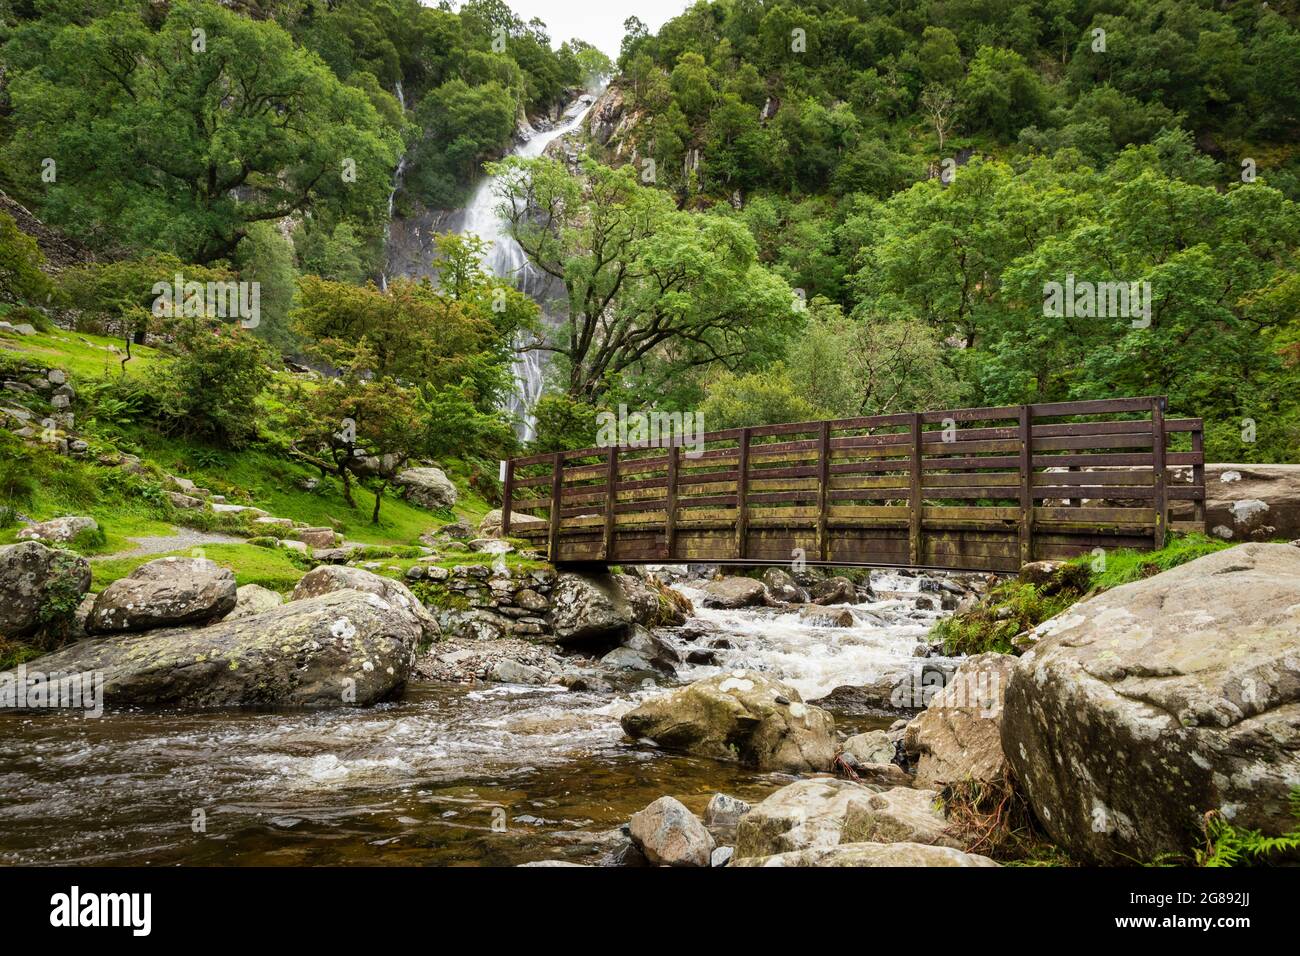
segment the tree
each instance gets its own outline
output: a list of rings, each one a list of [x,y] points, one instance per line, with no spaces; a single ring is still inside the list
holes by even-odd
[[[38,246],[36,240],[21,231],[12,217],[0,210],[0,302],[12,304],[29,304],[34,301],[46,299],[52,289],[43,271],[45,259]]]
[[[951,128],[959,107],[954,94],[950,89],[933,83],[922,92],[920,105],[936,132],[939,152],[942,154],[946,137]]]
[[[568,378],[566,390],[572,398],[596,399],[618,378],[656,354],[666,354],[682,368],[742,359],[769,328],[793,318],[793,296],[786,285],[757,263],[754,240],[740,223],[724,218],[679,212],[663,192],[637,184],[632,168],[610,169],[587,159],[582,182],[553,160],[512,157],[488,168],[500,178],[501,211],[532,265],[564,286],[568,309],[564,327],[550,339],[532,346],[561,356]]]
[[[277,358],[265,345],[236,324],[221,324],[199,319],[184,324],[177,334],[178,356],[168,360],[153,380],[152,390],[159,406],[159,420],[164,432],[191,437],[201,437],[230,448],[243,448],[258,436],[260,419],[258,399],[271,380],[270,364]]]
[[[780,365],[757,372],[739,374],[726,370],[721,371],[708,383],[706,398],[699,409],[709,431],[790,422],[812,421],[825,417],[825,413],[810,402],[792,381],[786,369]]]
[[[425,416],[418,390],[405,387],[387,377],[371,379],[367,377],[368,358],[362,349],[339,377],[306,386],[297,382],[281,388],[280,399],[286,409],[284,429],[291,437],[288,448],[291,455],[319,469],[322,476],[333,475],[341,482],[345,501],[352,509],[357,507],[352,490],[354,480],[370,485],[375,497],[371,523],[378,524],[384,491],[412,457],[420,452],[425,430]]]
[[[30,192],[44,191],[43,210],[54,223],[76,228],[98,242],[175,252],[184,260],[207,264],[232,255],[253,223],[276,220],[320,206],[363,215],[382,212],[400,145],[398,131],[384,127],[363,91],[345,86],[317,59],[304,51],[276,23],[242,17],[208,0],[184,0],[171,4],[159,29],[151,30],[135,10],[123,10],[83,25],[66,25],[53,34],[43,65],[15,75],[10,88],[17,130],[5,157]],[[56,179],[50,183],[41,182],[45,157],[57,157]]]

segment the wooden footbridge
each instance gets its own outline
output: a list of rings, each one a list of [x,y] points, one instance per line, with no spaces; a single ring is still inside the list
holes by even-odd
[[[1011,571],[1030,560],[1066,558],[1104,547],[1160,548],[1168,530],[1204,530],[1205,518],[1203,435],[1201,419],[1166,419],[1163,396],[890,414],[850,419],[772,425],[707,433],[691,448],[592,447],[511,459],[505,465],[503,533],[530,541],[557,563],[787,563],[802,557],[808,564]]]

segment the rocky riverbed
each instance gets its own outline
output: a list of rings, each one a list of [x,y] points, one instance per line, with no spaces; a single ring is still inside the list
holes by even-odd
[[[788,682],[810,700],[846,683],[868,684],[914,669],[927,631],[942,611],[936,578],[879,573],[837,605],[785,604],[766,595],[762,606],[709,608],[712,568],[662,570],[689,617],[674,615],[676,627],[649,624],[663,610],[641,573],[624,577],[632,605],[603,607],[591,594],[560,591],[580,607],[536,607],[566,635],[538,640],[455,631],[459,612],[433,607],[443,633],[433,642],[409,632],[400,641],[416,651],[402,696],[370,707],[260,712],[192,709],[193,698],[160,699],[157,679],[118,678],[123,694],[146,685],[151,709],[113,708],[112,675],[131,665],[110,656],[150,638],[160,647],[177,628],[102,633],[30,664],[72,669],[91,657],[110,674],[109,710],[100,720],[64,713],[4,713],[0,752],[0,816],[6,833],[4,862],[304,862],[454,862],[515,863],[554,858],[608,863],[631,851],[623,827],[633,813],[670,791],[700,813],[720,789],[755,802],[793,779],[789,773],[660,748],[627,736],[619,719],[666,689],[747,668]],[[381,632],[383,611],[369,609],[355,589],[372,579],[387,599],[407,589],[357,569],[322,566],[283,606],[271,600],[249,612],[259,621],[309,621],[304,642],[323,642],[311,621],[319,603],[326,632],[330,620],[374,613]],[[191,581],[173,592],[163,615],[201,616],[203,602],[232,603],[234,583],[199,561],[168,568]],[[208,663],[225,675],[240,652],[220,636],[249,629],[240,611],[191,631],[221,650]],[[862,729],[886,728],[895,716],[840,714],[836,742]],[[91,621],[121,622],[113,592],[90,606]],[[134,605],[158,574],[145,573],[116,587]],[[516,581],[543,590],[553,598],[557,583],[544,576]],[[824,606],[844,613],[840,622],[800,613]],[[266,648],[260,649],[266,673],[279,673]],[[391,695],[363,683],[360,688],[377,701]],[[241,606],[260,597],[240,588]],[[190,827],[199,810],[207,830]],[[301,666],[302,643],[289,656]]]
[[[357,567],[321,565],[288,598],[236,585],[228,572],[203,559],[161,559],[77,604],[90,579],[84,560],[33,541],[0,550],[7,632],[32,630],[52,596],[75,608],[74,628],[85,636],[28,665],[35,671],[94,671],[105,679],[103,717],[9,705],[0,713],[0,863],[429,863],[736,866],[993,866],[952,811],[955,793],[1005,793],[1071,859],[1096,863],[1188,855],[1204,808],[1270,833],[1287,829],[1286,795],[1299,784],[1296,650],[1300,640],[1300,549],[1282,544],[1247,544],[1087,599],[1024,635],[1025,654],[946,659],[925,638],[939,617],[979,600],[987,578],[884,571],[851,580],[823,572],[720,577],[713,568],[675,567],[595,576],[541,569],[456,570],[404,584]],[[1049,585],[1053,566],[1035,565],[1022,574]],[[14,691],[14,673],[0,674],[0,696]]]

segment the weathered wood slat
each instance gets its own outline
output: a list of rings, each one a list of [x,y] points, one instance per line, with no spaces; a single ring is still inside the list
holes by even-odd
[[[557,561],[636,562],[661,560],[787,561],[793,548],[805,549],[810,563],[1014,570],[1022,559],[1087,553],[1093,547],[1152,546],[1168,531],[1204,527],[1204,429],[1200,419],[1168,419],[1163,398],[1124,399],[904,413],[827,422],[808,422],[705,434],[702,455],[678,448],[576,449],[511,459],[503,471],[503,504],[510,514],[544,513],[545,525],[505,531],[544,546]],[[1188,433],[1191,451],[1170,451],[1169,434]]]

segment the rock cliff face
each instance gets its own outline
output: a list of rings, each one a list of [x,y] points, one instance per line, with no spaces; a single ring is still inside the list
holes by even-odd
[[[1044,828],[1072,856],[1092,863],[1121,864],[1189,854],[1196,844],[1203,812],[1218,808],[1236,826],[1277,834],[1293,828],[1287,796],[1300,782],[1300,548],[1277,544],[1247,544],[1207,556],[1151,578],[1114,589],[1080,603],[1040,627],[1043,639],[1014,666],[1006,692],[1001,734],[1004,753]]]

